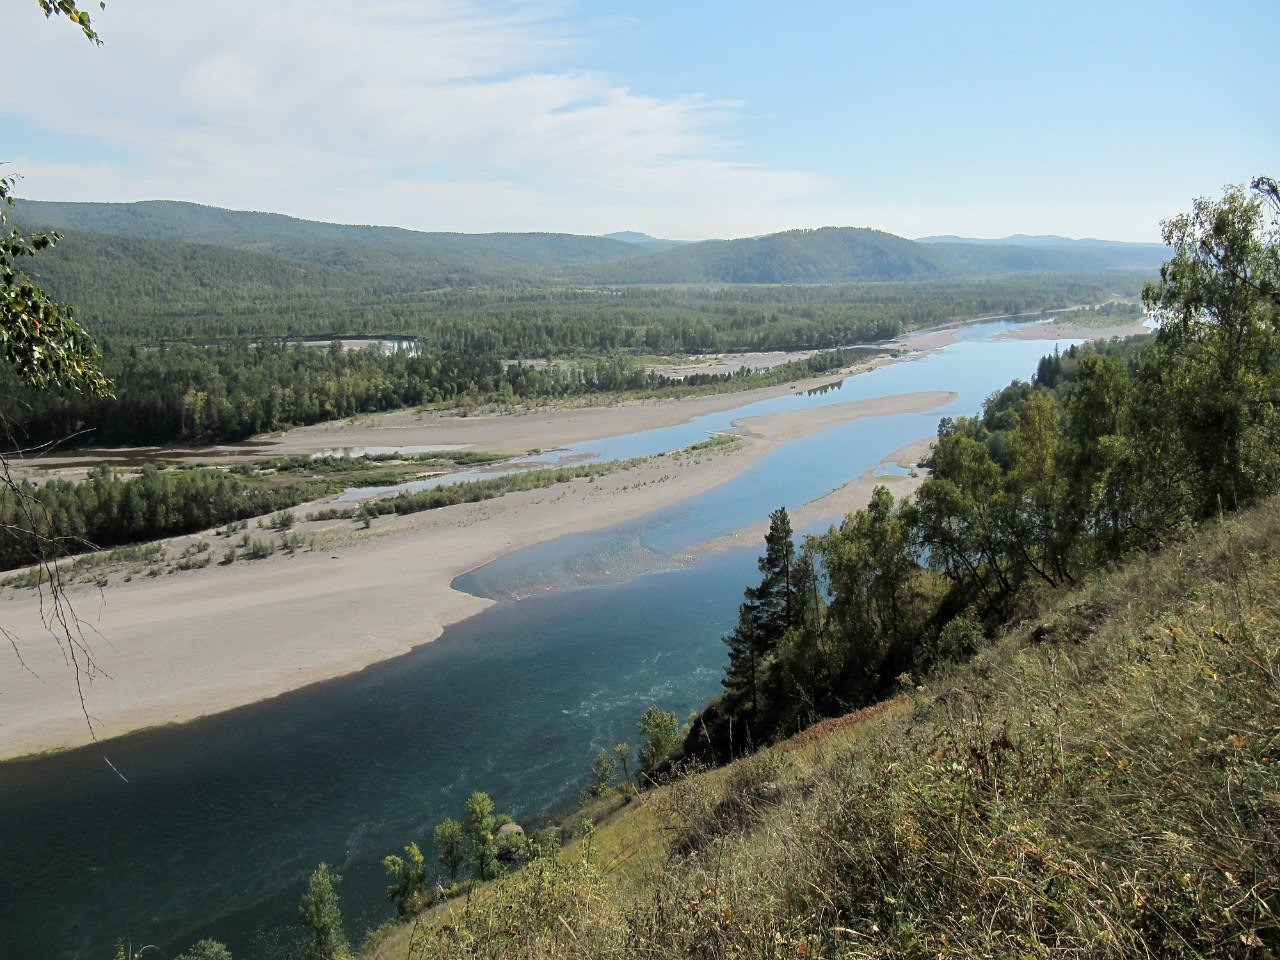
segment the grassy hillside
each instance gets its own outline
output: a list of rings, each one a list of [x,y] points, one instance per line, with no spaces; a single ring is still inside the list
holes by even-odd
[[[1274,599],[1280,595],[1280,502],[1273,500],[1157,556],[1143,557],[1073,593],[1043,594],[1038,609],[967,664],[904,685],[907,692],[884,706],[818,727],[720,771],[685,777],[636,801],[553,860],[541,860],[471,896],[377,937],[365,956],[379,960],[407,957],[1272,957],[1280,947],[1280,624]]]

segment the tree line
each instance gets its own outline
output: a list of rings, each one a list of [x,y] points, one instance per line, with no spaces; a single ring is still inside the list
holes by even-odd
[[[887,337],[923,325],[984,315],[1014,313],[1103,301],[1139,293],[1144,276],[1124,272],[1003,276],[978,279],[945,278],[867,283],[737,285],[666,287],[571,284],[483,283],[463,278],[443,287],[423,283],[417,273],[403,281],[367,276],[365,265],[340,256],[325,264],[306,263],[261,251],[72,233],[33,263],[33,277],[55,297],[78,304],[85,322],[99,341],[153,344],[166,339],[205,341],[218,339],[354,335],[418,337],[431,350],[490,353],[507,358],[541,358],[632,351],[661,354],[819,348]]]
[[[648,371],[634,358],[618,356],[546,365],[503,363],[493,355],[379,349],[344,350],[336,340],[325,348],[277,342],[206,347],[178,344],[152,349],[106,350],[103,367],[114,384],[114,396],[97,397],[70,390],[41,390],[25,387],[0,370],[0,388],[14,399],[9,414],[10,447],[64,442],[107,445],[226,442],[283,428],[408,407],[530,403],[594,394],[674,391],[721,386],[745,387],[814,375],[848,365],[866,353],[847,350],[826,351],[758,375],[747,369],[675,379]]]
[[[53,480],[38,486],[25,481],[0,488],[0,528],[9,534],[0,539],[0,569],[11,569],[94,548],[115,546],[199,531],[234,521],[262,515],[293,506],[305,496],[304,488],[277,487],[251,482],[239,474],[218,469],[162,470],[149,463],[135,476],[123,476],[105,466],[94,467],[84,482]]]
[[[987,400],[980,415],[942,420],[927,477],[912,500],[897,502],[885,487],[877,488],[869,505],[797,547],[785,509],[772,514],[759,584],[747,590],[729,646],[723,691],[694,723],[682,749],[686,756],[722,760],[785,736],[813,722],[882,700],[943,661],[967,658],[995,626],[1014,615],[1029,592],[1074,584],[1090,572],[1182,536],[1197,522],[1256,503],[1280,489],[1280,264],[1275,208],[1238,188],[1219,201],[1199,201],[1193,211],[1164,225],[1174,255],[1144,292],[1145,305],[1162,319],[1159,332],[1141,344],[1076,349],[1042,360],[1033,383],[1015,383]]]

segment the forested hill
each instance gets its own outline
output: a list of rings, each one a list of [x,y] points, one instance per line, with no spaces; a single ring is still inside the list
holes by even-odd
[[[821,283],[925,279],[943,275],[945,270],[926,248],[911,241],[876,230],[857,228],[826,228],[814,230],[793,230],[760,237],[695,243],[595,268],[592,272],[596,280],[625,283]]]
[[[154,201],[126,204],[20,202],[17,218],[28,227],[60,230],[81,247],[111,248],[114,236],[130,238],[140,253],[143,242],[182,243],[284,259],[309,267],[335,269],[370,285],[370,293],[379,295],[479,284],[571,282],[632,284],[841,283],[868,281],[906,281],[1031,273],[1090,273],[1158,264],[1134,244],[1039,245],[966,243],[919,243],[866,227],[794,230],[753,238],[696,242],[663,248],[669,241],[634,243],[634,233],[597,237],[550,233],[427,233],[388,227],[350,226],[307,221],[276,214],[233,211],[180,202]]]
[[[869,228],[831,228],[792,230],[760,237],[695,243],[623,261],[582,268],[583,272],[601,282],[638,283],[835,283],[977,277],[1023,273],[1097,273],[1108,270],[1155,266],[1162,261],[1132,252],[1128,243],[1109,247],[1042,247],[956,243],[925,244]]]
[[[644,248],[648,253],[678,247],[690,242],[686,241],[657,238],[635,231],[621,231],[605,235],[609,239],[620,240]]]
[[[388,227],[342,225],[302,220],[278,214],[234,211],[176,201],[150,201],[129,204],[21,202],[17,219],[32,227],[78,233],[197,244],[279,256],[301,263],[338,268],[396,287],[435,287],[536,276],[553,276],[578,264],[611,261],[644,254],[644,248],[615,239],[551,233],[499,233],[487,234],[427,233]]]

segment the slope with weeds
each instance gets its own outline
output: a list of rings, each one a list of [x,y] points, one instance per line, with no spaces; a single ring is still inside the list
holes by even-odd
[[[973,660],[856,722],[836,723],[710,774],[692,775],[646,795],[555,860],[541,861],[383,944],[376,956],[389,957],[1023,957],[1271,957],[1280,952],[1280,629],[1275,602],[1280,595],[1280,502],[1272,501],[1160,555],[1144,558],[1069,596],[1009,633]],[[617,870],[619,849],[643,850]]]

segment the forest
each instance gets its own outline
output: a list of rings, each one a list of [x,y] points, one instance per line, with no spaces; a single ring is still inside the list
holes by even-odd
[[[317,223],[274,214],[252,213],[167,201],[128,204],[23,202],[20,216],[30,230],[60,230],[70,238],[83,237],[76,253],[94,252],[107,261],[164,261],[176,278],[190,278],[208,257],[221,271],[254,256],[253,275],[261,286],[279,271],[285,284],[301,281],[330,288],[345,285],[369,295],[477,286],[520,287],[611,284],[784,284],[874,282],[977,278],[1017,274],[1098,274],[1111,271],[1155,268],[1163,258],[1160,245],[1082,243],[1061,238],[1032,238],[1032,242],[983,243],[954,238],[926,244],[868,228],[833,227],[793,230],[758,237],[694,242],[627,243],[616,238],[547,233],[428,233],[391,228]],[[110,281],[109,273],[100,270],[100,280]]]
[[[56,302],[76,303],[76,320],[94,336],[109,397],[46,381],[31,389],[17,369],[0,373],[9,449],[56,442],[66,446],[228,441],[278,429],[403,407],[539,404],[581,395],[742,388],[773,380],[742,370],[728,378],[691,377],[677,382],[645,372],[653,358],[756,351],[836,350],[888,340],[908,331],[972,317],[1029,313],[1103,303],[1138,294],[1150,255],[1142,245],[1125,245],[1103,257],[1089,250],[915,242],[870,230],[795,231],[747,241],[681,245],[656,252],[614,239],[550,234],[423,234],[385,228],[347,227],[173,203],[57,204],[22,202],[13,216],[39,244],[23,251],[23,275]],[[582,271],[664,262],[716,264],[694,285],[654,285],[654,275],[629,277],[630,286],[610,286]],[[337,338],[393,339],[399,349],[340,350]],[[773,374],[784,377],[834,369],[840,354]],[[965,269],[950,269],[939,258],[969,258]]]
[[[146,315],[162,301],[135,292],[111,309],[91,296],[84,302],[85,323],[93,316],[104,374],[114,384],[113,397],[102,400],[73,390],[25,388],[11,371],[2,372],[12,447],[52,442],[86,445],[233,440],[269,430],[409,406],[535,403],[585,394],[716,386],[717,381],[693,377],[679,383],[645,372],[645,357],[762,350],[832,350],[966,317],[1033,312],[1107,300],[1137,290],[1138,277],[1112,278],[1016,278],[988,282],[705,290],[546,291],[518,296],[494,290],[453,293],[418,324],[375,328],[377,336],[414,337],[407,350],[340,350],[332,343],[308,346],[290,339],[302,324],[289,320],[287,336],[269,318],[237,316],[229,304],[196,342],[182,342],[197,315],[173,306],[181,320]],[[780,373],[783,378],[834,369],[838,353]],[[344,335],[375,332],[358,325],[340,327]],[[134,320],[107,320],[99,312],[109,310]],[[558,361],[547,366],[520,362],[520,358]],[[737,383],[743,388],[765,382],[758,379]]]
[[[115,386],[112,397],[100,398],[78,392],[25,389],[10,377],[5,389],[17,402],[7,421],[12,442],[23,446],[200,443],[235,441],[283,428],[408,407],[465,408],[480,405],[536,404],[589,395],[648,394],[674,395],[760,386],[837,370],[876,352],[869,350],[829,350],[764,371],[739,370],[721,374],[695,374],[678,380],[648,371],[636,360],[622,356],[543,365],[504,363],[490,355],[379,349],[345,350],[335,341],[324,347],[280,343],[207,347],[179,344],[103,355],[103,367]]]

